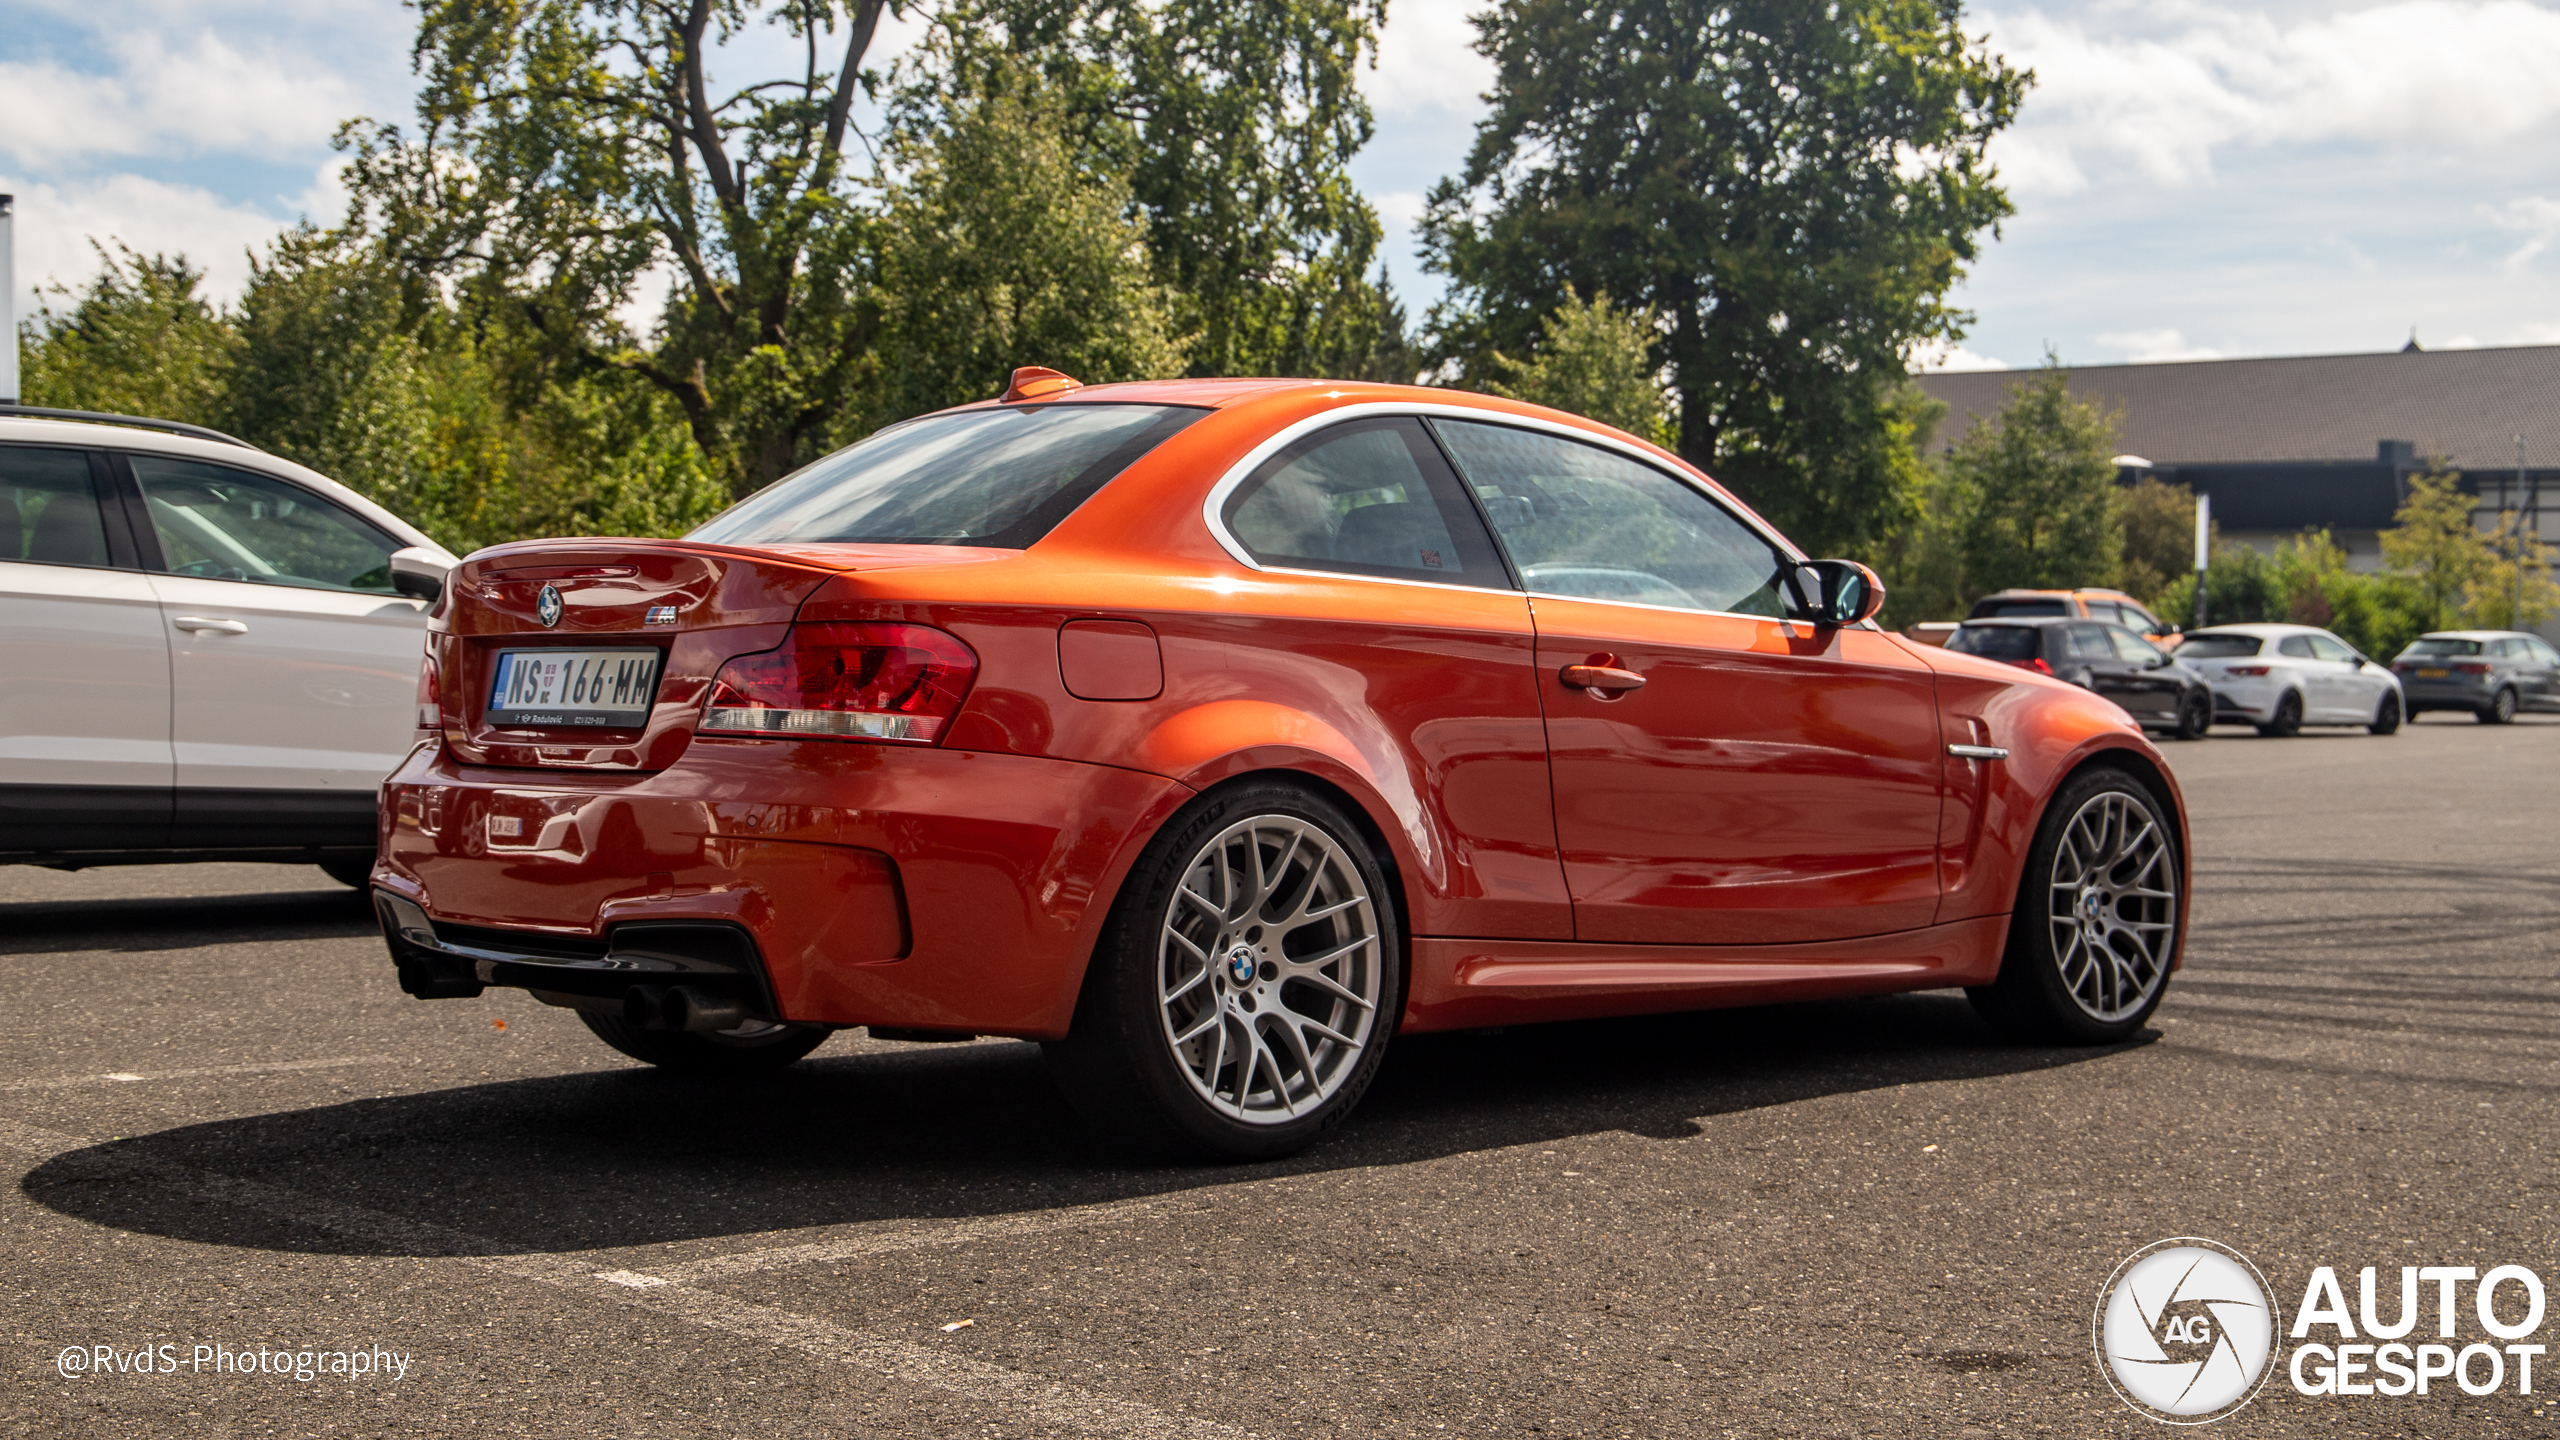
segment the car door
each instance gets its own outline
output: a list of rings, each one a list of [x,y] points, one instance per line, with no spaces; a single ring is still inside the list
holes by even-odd
[[[2531,678],[2527,701],[2538,709],[2560,708],[2560,652],[2538,637],[2526,636],[2519,641],[2527,653],[2526,669]]]
[[[125,456],[158,550],[160,572],[150,576],[168,638],[173,708],[173,841],[193,845],[358,845],[372,842],[374,791],[411,743],[425,607],[392,591],[387,560],[402,543],[317,493],[278,476],[197,460],[137,453]]]
[[[0,851],[156,848],[168,841],[172,777],[169,652],[154,592],[141,569],[111,468],[93,452],[70,447],[0,446]]]
[[[2332,718],[2342,723],[2363,723],[2371,720],[2379,707],[2382,692],[2393,684],[2386,672],[2366,667],[2361,654],[2331,634],[2319,632],[2307,636],[2321,682],[2328,686],[2327,708]]]
[[[2119,656],[2102,623],[2078,622],[2060,628],[2061,656],[2052,663],[2058,676],[2107,697],[2138,719],[2143,718],[2144,693],[2134,682],[2135,667]]]
[[[1936,854],[1943,761],[1931,671],[1885,635],[1870,629],[1819,629],[1783,620],[1775,581],[1786,556],[1771,540],[1694,485],[1625,453],[1535,429],[1438,418],[1432,422],[1530,589],[1552,774],[1557,838],[1579,940],[1612,943],[1757,946],[1890,932],[1931,924],[1938,897]]]
[[[2275,649],[2280,675],[2290,677],[2301,692],[2305,721],[2326,722],[2333,719],[2339,705],[2339,675],[2335,666],[2318,660],[2308,634],[2286,634],[2277,638]]]
[[[2183,694],[2183,683],[2169,667],[2167,656],[2142,636],[2123,626],[2106,626],[2105,635],[2123,668],[2119,682],[2130,698],[2122,703],[2128,711],[2144,722],[2165,724],[2175,721]]]

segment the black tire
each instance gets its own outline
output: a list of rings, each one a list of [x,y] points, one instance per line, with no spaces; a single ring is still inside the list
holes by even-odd
[[[788,1024],[738,1027],[741,1032],[648,1031],[611,1014],[582,1010],[579,1017],[596,1036],[622,1054],[675,1073],[707,1077],[736,1077],[774,1073],[800,1060],[824,1042],[832,1032],[830,1027]]]
[[[1053,1074],[1076,1110],[1125,1145],[1161,1154],[1222,1161],[1258,1161],[1294,1153],[1339,1127],[1372,1082],[1401,1011],[1404,962],[1398,897],[1363,830],[1336,802],[1287,781],[1256,777],[1203,796],[1173,818],[1142,852],[1117,898],[1088,968],[1070,1034],[1043,1047]]]
[[[376,858],[372,853],[328,855],[317,862],[319,868],[332,879],[351,888],[367,889]]]
[[[2271,738],[2288,738],[2298,734],[2303,721],[2303,707],[2300,692],[2288,692],[2281,700],[2272,718],[2256,727],[2261,736]]]
[[[2501,725],[2512,723],[2517,712],[2518,702],[2516,693],[2512,688],[2502,687],[2496,692],[2489,706],[2474,712],[2479,723]]]
[[[2171,733],[2173,738],[2192,741],[2204,738],[2211,726],[2214,710],[2211,695],[2201,692],[2186,695],[2180,706],[2178,723]]]
[[[2375,718],[2368,725],[2369,733],[2379,736],[2394,735],[2403,722],[2402,703],[2397,693],[2386,693],[2380,701]]]
[[[2181,944],[2183,865],[2176,832],[2153,794],[2121,770],[2101,768],[2084,771],[2065,784],[2049,804],[2027,858],[2001,971],[1992,984],[1968,989],[1968,997],[1986,1021],[2008,1038],[2036,1043],[2105,1044],[2129,1038],[2145,1024],[2160,1002]],[[2108,837],[2118,841],[2120,859],[2108,860]],[[2061,917],[2054,914],[2058,893],[2067,888]]]

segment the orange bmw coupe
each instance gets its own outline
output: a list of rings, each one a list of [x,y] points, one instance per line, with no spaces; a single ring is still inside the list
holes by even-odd
[[[2058,1042],[2109,1042],[2141,1026],[2180,960],[2190,869],[2181,796],[2162,758],[2120,709],[2080,688],[1880,631],[1876,577],[1854,562],[1808,559],[1709,478],[1657,447],[1576,416],[1462,391],[1290,379],[1093,385],[1026,368],[1002,398],[895,424],[764,489],[680,540],[533,540],[479,551],[455,571],[432,613],[414,749],[384,785],[374,899],[403,988],[424,999],[516,986],[577,1012],[609,1046],[664,1067],[730,1072],[788,1065],[843,1026],[904,1039],[1001,1035],[1040,1040],[1067,1095],[1098,1126],[1156,1150],[1246,1159],[1290,1152],[1343,1121],[1398,1033],[1960,986],[2002,1030]]]

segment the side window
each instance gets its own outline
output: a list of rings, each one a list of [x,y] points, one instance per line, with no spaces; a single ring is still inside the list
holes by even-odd
[[[343,509],[286,481],[204,462],[136,454],[129,456],[170,572],[180,575],[296,587],[391,594],[388,559],[399,543]]]
[[[1783,554],[1707,496],[1662,471],[1610,450],[1537,431],[1479,422],[1437,419],[1433,422],[1531,591],[1579,598],[1773,617],[1786,613],[1777,587]]]
[[[1407,417],[1348,422],[1307,437],[1264,464],[1228,500],[1222,513],[1228,529],[1258,562],[1307,569],[1495,588],[1511,587],[1491,540],[1420,423]]]
[[[111,563],[101,510],[86,452],[42,447],[0,447],[0,560],[83,566],[105,566]]]
[[[2068,658],[2086,662],[2113,663],[2118,657],[2108,637],[2104,626],[2082,623],[2068,626],[2066,641]]]
[[[2122,624],[2122,613],[2117,605],[2112,602],[2091,600],[2084,602],[2089,618],[2105,624]]]
[[[2309,640],[2314,656],[2322,660],[2346,663],[2354,663],[2357,658],[2356,652],[2342,642],[2326,634],[2315,634],[2304,638]]]
[[[2523,648],[2520,642],[2512,639],[2501,639],[2492,643],[2489,654],[2497,658],[2523,658]]]
[[[2529,638],[2525,643],[2533,659],[2544,664],[2560,663],[2560,651],[2556,651],[2547,643],[2538,638]]]
[[[2289,635],[2281,638],[2277,651],[2282,656],[2305,659],[2316,658],[2309,636],[2301,635]]]
[[[2168,628],[2155,616],[2137,606],[2129,605],[2118,605],[2126,626],[2137,633],[2145,636],[2164,633]]]
[[[2110,627],[2106,633],[2117,655],[2122,660],[2143,665],[2155,665],[2163,659],[2162,652],[2141,636],[2123,627]]]

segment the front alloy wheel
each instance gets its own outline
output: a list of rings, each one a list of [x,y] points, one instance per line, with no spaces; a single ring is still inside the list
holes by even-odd
[[[1392,895],[1358,828],[1331,802],[1290,785],[1258,781],[1204,798],[1154,842],[1133,871],[1090,969],[1070,1036],[1047,1047],[1053,1067],[1073,1103],[1098,1125],[1143,1148],[1225,1159],[1268,1158],[1296,1150],[1340,1122],[1373,1076],[1398,1010],[1400,963]]]
[[[2087,771],[2056,796],[2033,846],[2002,970],[1994,984],[1968,993],[1994,1027],[2017,1037],[2071,1043],[2104,1043],[2126,1038],[2141,1026],[2161,1000],[2179,942],[2181,869],[2171,826],[2155,797],[2120,770]]]

